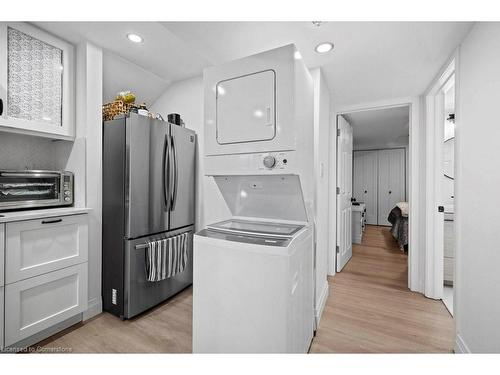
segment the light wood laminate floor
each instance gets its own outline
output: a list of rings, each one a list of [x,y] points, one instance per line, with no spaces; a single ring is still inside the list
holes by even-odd
[[[318,330],[311,347],[312,353],[421,353],[452,352],[454,331],[453,321],[442,302],[428,299],[417,293],[410,292],[407,287],[407,256],[400,252],[387,227],[367,226],[362,245],[353,245],[353,256],[342,272],[329,280],[330,292]],[[71,328],[41,343],[45,348],[71,348],[71,352],[86,353],[187,353],[191,352],[192,300],[192,289],[188,288],[163,304],[132,320],[123,321],[109,314],[104,313],[84,323]]]

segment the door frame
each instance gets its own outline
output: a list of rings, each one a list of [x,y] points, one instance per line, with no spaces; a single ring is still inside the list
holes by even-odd
[[[339,220],[341,216],[338,206],[339,200],[339,193],[341,189],[338,184],[339,168],[339,138],[340,134],[339,123],[339,119],[340,115],[335,116],[336,128],[335,134],[336,142],[336,146],[335,150],[336,154],[336,166],[336,172],[335,179],[336,177],[335,193],[336,207],[337,207],[335,215],[336,215],[335,230],[336,236],[334,258],[335,268],[335,272],[341,272],[337,271],[338,265],[338,260],[339,252],[337,252],[337,248],[341,249],[338,242],[339,238],[338,233],[339,225]],[[351,205],[351,217],[350,221],[351,227],[351,256],[342,268],[348,263],[352,256],[352,248],[353,244],[352,239],[352,203]],[[353,176],[351,173],[351,200],[353,193]],[[351,132],[352,136],[352,124],[349,123],[345,117],[343,117],[344,121],[350,126]],[[354,164],[353,155],[351,155],[351,169],[353,170]],[[352,154],[353,152],[353,137],[352,140]]]
[[[444,95],[442,91],[451,79],[455,79],[455,114],[458,109],[458,81],[457,77],[458,57],[458,49],[451,56],[424,94],[425,112],[426,143],[426,184],[425,189],[426,195],[425,210],[426,214],[425,241],[425,264],[424,295],[429,298],[442,299],[443,291],[444,272],[443,268],[444,256],[444,213],[438,212],[438,207],[442,202],[442,176],[443,172],[442,159],[444,131]],[[455,177],[457,166],[456,158],[457,152],[457,134],[455,134]],[[454,240],[457,234],[454,233]]]
[[[420,211],[420,193],[421,189],[419,176],[420,146],[422,139],[419,123],[420,113],[420,97],[403,97],[391,99],[345,106],[337,108],[334,112],[335,125],[337,120],[337,116],[355,112],[402,107],[409,107],[409,143],[408,151],[409,165],[409,196],[407,197],[410,209],[409,216],[409,248],[414,250],[409,250],[408,263],[408,286],[410,290],[423,293],[423,277],[421,276],[423,256],[421,249],[420,232],[420,228],[424,222],[421,218]],[[329,275],[335,275],[335,250],[335,246],[330,246],[330,250]],[[330,199],[330,223],[336,223],[337,212],[336,199]],[[331,137],[331,156],[336,158],[337,152],[336,144],[337,132],[336,131],[332,134],[335,138]],[[336,189],[337,183],[335,170],[332,177],[335,179],[331,185],[334,189],[330,189],[330,193],[336,195]],[[332,160],[330,164],[336,167],[336,160]],[[331,243],[336,244],[336,232],[335,239]]]

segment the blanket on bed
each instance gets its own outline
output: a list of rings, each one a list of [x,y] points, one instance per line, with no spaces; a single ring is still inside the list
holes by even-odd
[[[393,225],[390,231],[393,236],[397,241],[399,245],[402,250],[408,250],[408,217],[403,215],[402,210],[397,206],[391,210],[388,217],[388,221]]]

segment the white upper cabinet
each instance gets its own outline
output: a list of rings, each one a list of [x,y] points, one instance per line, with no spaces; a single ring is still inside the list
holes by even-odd
[[[272,140],[276,134],[275,113],[275,74],[273,70],[256,73],[219,82],[216,89],[217,111],[217,140],[219,144],[224,144]]]
[[[12,23],[0,22],[0,97],[1,103],[0,130],[43,136],[58,139],[73,139],[75,119],[74,112],[74,47],[70,44],[29,24],[23,23]]]

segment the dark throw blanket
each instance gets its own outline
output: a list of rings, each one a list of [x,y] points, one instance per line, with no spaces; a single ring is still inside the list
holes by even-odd
[[[393,236],[397,241],[401,249],[407,251],[408,249],[408,217],[403,217],[400,208],[396,206],[391,211],[388,217],[388,221],[393,225],[390,231]]]

